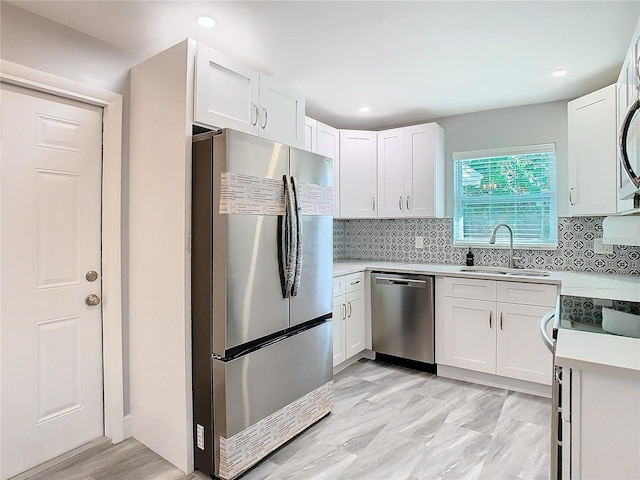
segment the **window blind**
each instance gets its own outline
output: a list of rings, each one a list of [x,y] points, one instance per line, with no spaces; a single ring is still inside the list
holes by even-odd
[[[513,229],[515,247],[522,248],[557,247],[556,180],[555,175],[555,143],[502,149],[454,153],[454,196],[453,245],[488,247],[488,240],[496,224],[505,223]],[[500,229],[495,245],[508,245],[509,238],[507,229]]]

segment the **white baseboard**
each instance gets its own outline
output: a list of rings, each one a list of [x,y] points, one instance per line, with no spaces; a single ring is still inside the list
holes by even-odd
[[[437,375],[442,377],[506,389],[548,398],[551,398],[551,386],[493,375],[439,364],[437,366]]]
[[[363,358],[374,360],[375,358],[375,352],[368,350],[364,350],[343,362],[333,367],[333,374],[335,375],[346,368],[359,360]]]

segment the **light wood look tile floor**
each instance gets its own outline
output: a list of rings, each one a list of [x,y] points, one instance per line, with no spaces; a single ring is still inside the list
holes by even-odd
[[[549,478],[550,423],[550,400],[534,396],[447,379],[416,371],[371,361],[360,361],[335,376],[335,407],[332,414],[271,455],[244,476],[242,480],[415,480],[452,479],[529,480]],[[120,444],[95,447],[31,478],[41,480],[197,480],[209,478],[197,472],[187,476],[132,438]]]

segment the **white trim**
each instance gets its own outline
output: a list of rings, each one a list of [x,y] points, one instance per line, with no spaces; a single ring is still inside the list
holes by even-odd
[[[536,383],[513,378],[499,376],[482,372],[478,372],[461,368],[438,364],[437,367],[437,376],[447,378],[504,389],[530,394],[547,398],[551,398],[551,386]]]
[[[0,82],[6,83],[98,106],[103,108],[103,179],[102,202],[102,281],[104,400],[104,426],[105,434],[114,444],[124,440],[123,354],[122,317],[122,290],[121,216],[122,118],[122,99],[121,95],[0,59]]]
[[[556,152],[556,143],[549,143],[545,144],[541,144],[489,149],[471,151],[453,152],[452,155],[453,160],[464,160],[497,157],[503,155],[519,155]]]

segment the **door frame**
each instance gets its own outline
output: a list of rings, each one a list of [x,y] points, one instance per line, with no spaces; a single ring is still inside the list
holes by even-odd
[[[121,184],[122,162],[122,116],[123,104],[122,95],[0,59],[0,83],[5,83],[100,107],[103,109],[102,202],[101,220],[102,224],[101,238],[102,244],[102,326],[104,410],[104,433],[114,444],[125,440],[123,348],[122,302],[122,233],[121,222],[122,188]]]

